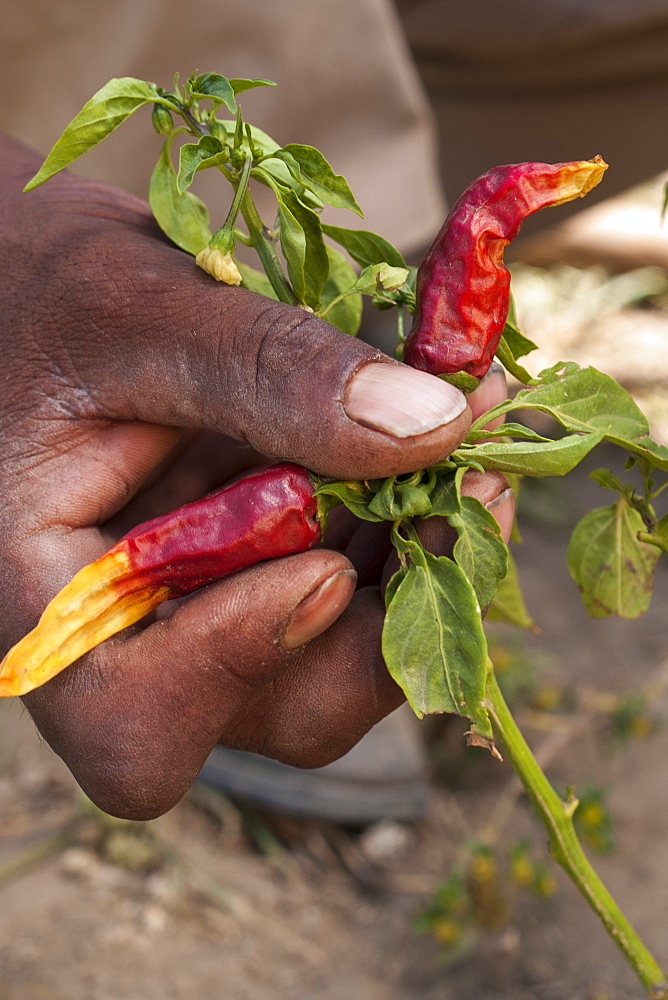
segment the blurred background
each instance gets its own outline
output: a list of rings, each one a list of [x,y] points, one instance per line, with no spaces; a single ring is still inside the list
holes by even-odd
[[[444,717],[418,725],[428,762],[429,791],[426,817],[413,823],[387,819],[354,828],[262,810],[198,784],[170,814],[147,824],[112,820],[86,800],[59,759],[44,745],[18,701],[0,699],[0,997],[4,1000],[276,1000],[451,1000],[627,1000],[641,990],[594,917],[547,856],[545,837],[509,769],[478,750],[464,750],[463,724]],[[655,438],[668,445],[668,234],[661,221],[668,156],[664,125],[668,94],[665,3],[588,3],[532,4],[381,2],[327,4],[327,13],[306,2],[228,5],[223,23],[216,3],[198,3],[197,16],[168,3],[63,4],[10,5],[4,47],[13,53],[0,70],[6,94],[0,124],[44,153],[86,98],[110,76],[133,73],[170,86],[172,73],[201,45],[200,69],[277,78],[280,88],[244,102],[249,118],[283,141],[310,141],[330,156],[367,210],[366,224],[418,256],[440,225],[445,207],[478,172],[508,159],[564,160],[601,153],[613,164],[592,208],[556,219],[554,229],[529,226],[512,251],[513,288],[521,330],[540,346],[525,362],[533,374],[563,358],[597,366],[622,382],[650,418]],[[505,690],[523,729],[556,788],[577,787],[580,832],[603,878],[664,966],[668,966],[668,803],[666,782],[668,690],[667,572],[661,563],[649,614],[634,621],[588,619],[565,564],[571,528],[587,509],[610,502],[587,473],[606,464],[623,474],[617,454],[601,449],[565,480],[525,484],[520,500],[521,543],[513,546],[526,596],[528,630],[489,623],[490,644]],[[119,144],[100,149],[76,168],[143,193],[156,147],[145,142],[148,125],[136,116]],[[251,45],[247,24],[253,16],[258,26]]]

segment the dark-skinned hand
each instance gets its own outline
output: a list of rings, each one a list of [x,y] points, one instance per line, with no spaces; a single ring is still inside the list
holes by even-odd
[[[247,467],[280,457],[336,478],[377,478],[434,464],[463,440],[472,415],[460,393],[437,378],[411,370],[299,309],[275,303],[242,289],[220,286],[162,236],[143,201],[113,188],[64,173],[28,195],[20,190],[39,165],[38,157],[10,139],[0,142],[0,255],[4,279],[0,331],[4,378],[0,412],[0,558],[4,583],[0,600],[0,627],[3,653],[34,626],[46,604],[83,565],[94,560],[131,526],[204,495]],[[111,813],[143,820],[168,810],[185,793],[215,743],[265,754],[299,766],[319,766],[342,755],[403,699],[381,661],[380,638],[384,611],[380,587],[389,551],[386,532],[339,517],[326,540],[329,547],[261,564],[216,583],[100,646],[24,700],[41,733],[95,803]],[[503,476],[475,474],[464,487],[494,509],[507,538],[512,521],[512,497]],[[468,400],[478,414],[503,397],[503,377],[494,372]],[[429,540],[435,551],[451,544],[446,531]]]

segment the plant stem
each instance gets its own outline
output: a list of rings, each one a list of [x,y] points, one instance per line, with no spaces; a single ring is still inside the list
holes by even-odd
[[[651,1000],[666,1000],[668,996],[668,983],[661,969],[594,870],[586,857],[575,832],[573,817],[578,802],[574,799],[564,801],[557,795],[539,766],[521,733],[504,699],[491,668],[488,675],[484,704],[489,713],[495,733],[512,764],[526,791],[539,813],[548,832],[551,854],[566,872],[597,915],[644,985]]]
[[[234,246],[235,234],[234,225],[247,189],[253,163],[252,156],[249,155],[244,161],[242,168],[238,172],[235,180],[226,173],[235,189],[235,193],[223,226],[212,235],[209,246],[213,248],[219,248],[227,253]]]
[[[264,226],[248,189],[246,189],[241,204],[241,212],[249,232],[250,242],[257,252],[272,287],[280,301],[294,305],[300,304],[292,289],[285,278],[281,264],[272,241],[267,237]]]
[[[660,536],[649,532],[644,532],[640,531],[637,536],[639,541],[655,546],[664,552],[668,553],[668,541]]]

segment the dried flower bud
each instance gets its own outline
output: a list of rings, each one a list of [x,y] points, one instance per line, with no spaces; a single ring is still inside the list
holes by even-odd
[[[208,246],[196,255],[196,264],[216,279],[230,285],[239,285],[242,280],[241,274],[230,252]]]

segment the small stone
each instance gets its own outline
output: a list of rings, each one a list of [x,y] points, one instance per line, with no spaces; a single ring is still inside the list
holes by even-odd
[[[384,862],[393,860],[405,854],[413,843],[413,835],[407,827],[393,820],[381,820],[367,828],[360,837],[358,844],[360,849],[370,862]]]

